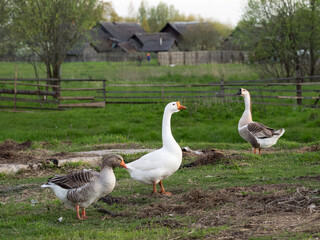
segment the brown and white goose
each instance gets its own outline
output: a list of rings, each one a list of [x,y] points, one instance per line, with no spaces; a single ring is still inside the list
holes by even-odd
[[[246,89],[240,88],[237,95],[244,97],[245,105],[245,109],[242,116],[239,121],[238,126],[238,131],[241,137],[245,140],[250,143],[254,150],[254,154],[256,154],[256,149],[259,148],[259,155],[261,155],[261,148],[268,148],[274,145],[280,137],[284,134],[285,130],[284,128],[277,130],[270,128],[266,126],[261,123],[252,121],[251,102],[250,93]]]
[[[103,156],[100,173],[93,170],[85,170],[77,172],[62,176],[56,176],[52,178],[45,184],[40,187],[47,188],[51,188],[54,192],[57,197],[67,206],[76,209],[77,218],[82,220],[87,218],[85,210],[90,204],[96,201],[100,198],[112,192],[115,186],[116,180],[113,170],[114,167],[122,167],[127,168],[124,162],[122,157],[118,155]],[[81,217],[79,212],[79,208],[82,208]]]

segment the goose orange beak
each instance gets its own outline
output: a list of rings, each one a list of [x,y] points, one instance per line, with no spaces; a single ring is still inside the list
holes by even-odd
[[[123,160],[122,161],[120,164],[120,167],[122,167],[127,169],[127,167]]]
[[[186,109],[188,108],[180,104],[179,100],[177,103],[178,110],[181,110]]]

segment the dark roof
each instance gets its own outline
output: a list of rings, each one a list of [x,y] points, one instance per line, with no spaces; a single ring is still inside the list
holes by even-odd
[[[91,37],[90,41],[92,46],[96,49],[97,52],[105,52],[110,51],[111,48],[110,43],[107,42],[107,36],[100,26],[98,24],[98,26],[90,30],[89,32],[91,36]]]
[[[141,26],[137,23],[129,23],[123,22],[119,23],[107,22],[103,22],[99,23],[101,24],[103,31],[111,35],[111,37],[115,38],[116,39],[120,41],[118,42],[127,41],[133,34],[138,33],[145,33],[145,32]]]
[[[169,26],[171,27],[177,32],[181,35],[182,35],[186,32],[189,27],[197,26],[198,25],[203,23],[201,22],[195,21],[193,22],[170,22],[165,25],[160,31],[161,32],[166,28]]]
[[[107,41],[107,37],[105,33],[102,30],[100,26],[98,26],[94,28],[89,30],[87,34],[81,37],[72,48],[72,49],[68,51],[67,55],[72,56],[77,56],[83,54],[83,50],[89,45],[91,45],[98,53],[110,51],[111,47],[109,43]]]
[[[137,52],[137,50],[133,45],[133,44],[127,41],[128,42],[123,42],[116,44],[127,53],[132,53]]]
[[[139,41],[139,45],[140,51],[148,51],[153,52],[168,51],[171,49],[174,44],[175,40],[169,33],[155,33],[151,34],[145,33],[137,33],[133,35],[131,39],[134,39],[135,41]]]

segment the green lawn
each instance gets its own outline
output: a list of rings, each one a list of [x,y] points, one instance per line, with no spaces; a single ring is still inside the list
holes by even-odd
[[[173,193],[173,197],[150,196],[151,187],[134,181],[123,169],[115,169],[117,184],[111,196],[118,198],[118,203],[110,205],[100,201],[86,210],[90,218],[84,221],[78,221],[75,216],[75,211],[64,207],[50,190],[39,188],[48,178],[56,174],[64,174],[70,171],[90,167],[80,164],[59,168],[49,166],[31,173],[23,172],[13,176],[0,175],[0,239],[220,239],[315,239],[320,236],[320,226],[319,222],[320,202],[319,162],[320,156],[320,109],[262,105],[253,105],[253,119],[273,128],[285,128],[286,132],[274,147],[267,151],[262,151],[262,156],[253,155],[249,144],[243,141],[237,131],[237,125],[244,109],[243,99],[234,97],[233,103],[216,100],[204,100],[193,103],[180,101],[189,108],[173,115],[171,123],[173,135],[181,147],[188,146],[194,149],[217,149],[225,153],[225,158],[213,164],[180,169],[164,182],[165,189]],[[157,148],[161,146],[161,126],[163,110],[166,103],[141,105],[108,104],[105,109],[78,109],[66,111],[16,112],[0,112],[0,142],[10,139],[20,143],[29,140],[33,142],[31,149],[26,151],[38,149],[56,152],[70,152],[100,149],[117,144],[140,147]],[[157,82],[192,83],[204,83],[210,81],[218,81],[222,74],[229,80],[253,79],[258,77],[250,67],[238,64],[222,65],[205,65],[185,67],[158,67],[155,62],[139,67],[131,63],[69,63],[63,65],[62,72],[64,78],[105,78],[114,83],[153,83]],[[0,77],[13,77],[14,64],[0,63]],[[20,77],[33,77],[32,69],[26,64],[19,63],[18,68]],[[107,209],[120,215],[116,217],[110,217],[98,209]],[[125,162],[130,162],[142,154],[124,155]],[[193,162],[196,157],[185,156],[182,164]],[[64,217],[62,222],[56,221],[60,217]]]

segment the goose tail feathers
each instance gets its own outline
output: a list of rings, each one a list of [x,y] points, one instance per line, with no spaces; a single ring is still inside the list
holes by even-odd
[[[41,188],[51,188],[53,186],[49,183],[48,183],[41,185]]]
[[[284,128],[278,130],[275,132],[278,136],[279,134],[279,138],[284,134],[285,130]]]

